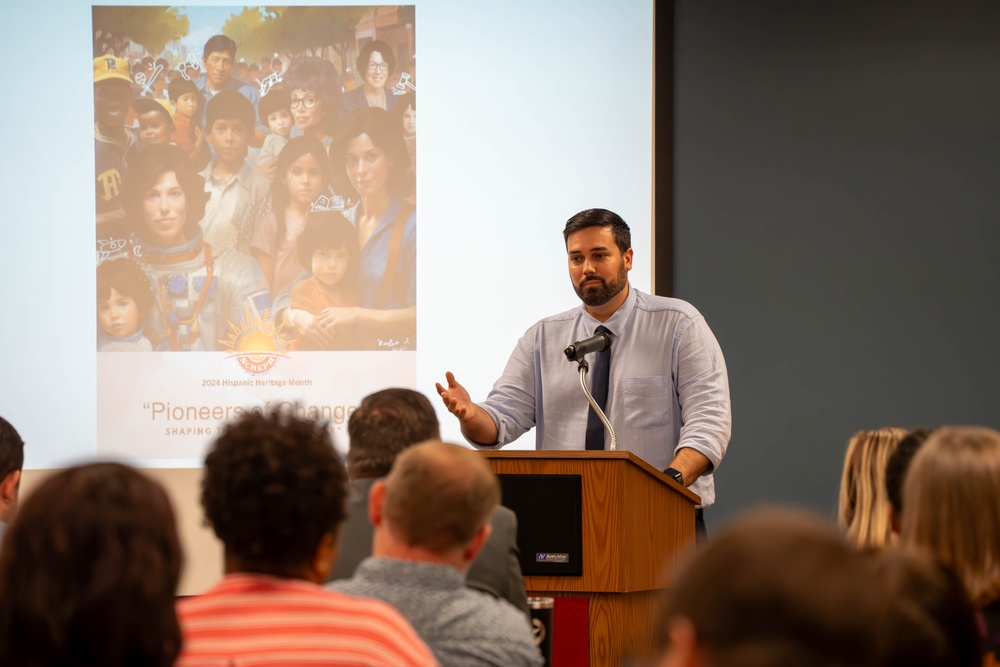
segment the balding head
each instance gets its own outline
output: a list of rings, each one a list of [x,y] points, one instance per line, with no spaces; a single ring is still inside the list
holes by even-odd
[[[394,537],[407,545],[438,553],[464,548],[485,528],[500,499],[500,485],[485,459],[477,453],[462,446],[432,440],[408,449],[398,456],[391,472],[384,482],[384,500],[381,515]]]

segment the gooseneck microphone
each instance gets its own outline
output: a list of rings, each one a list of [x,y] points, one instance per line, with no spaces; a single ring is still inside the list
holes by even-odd
[[[577,361],[582,360],[584,356],[590,353],[603,351],[611,345],[611,337],[606,333],[600,332],[586,339],[572,343],[563,351],[569,361]]]
[[[603,352],[611,347],[611,338],[607,332],[598,330],[593,336],[570,344],[564,351],[568,360],[577,362],[580,384],[582,390],[594,412],[607,431],[610,436],[609,450],[614,452],[617,448],[617,440],[615,432],[601,405],[595,399],[587,385],[586,378],[589,368],[585,355],[595,352]],[[598,390],[601,396],[601,403],[605,402],[608,396],[609,366],[610,358],[602,359],[598,356],[598,364],[603,360],[604,365],[597,369],[598,376],[594,382],[599,386],[603,381],[603,394]],[[588,419],[588,432],[591,427]],[[602,325],[599,329],[605,329]],[[588,437],[593,434],[588,433]]]

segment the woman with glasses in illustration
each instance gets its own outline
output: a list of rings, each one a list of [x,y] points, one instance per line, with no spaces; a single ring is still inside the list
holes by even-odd
[[[285,84],[290,93],[291,103],[290,110],[295,123],[292,136],[304,135],[318,138],[328,150],[336,128],[337,120],[343,111],[342,86],[341,78],[333,64],[324,59],[316,57],[301,57],[293,60],[284,76]]]
[[[388,88],[387,84],[396,67],[396,60],[391,48],[388,44],[380,40],[375,40],[365,45],[361,50],[356,61],[356,72],[362,80],[362,85],[344,95],[345,114],[358,109],[372,107],[390,110],[395,106],[396,98]]]

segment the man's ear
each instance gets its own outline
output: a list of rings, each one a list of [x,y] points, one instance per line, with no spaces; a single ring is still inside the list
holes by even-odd
[[[324,535],[316,549],[309,573],[313,582],[320,584],[326,583],[337,556],[339,544],[339,530],[335,534],[328,533]]]
[[[384,481],[378,479],[372,486],[369,494],[368,509],[369,520],[372,526],[376,527],[382,524],[383,517],[383,510],[385,499],[385,492],[386,490]]]
[[[623,261],[625,269],[629,272],[632,268],[633,260],[633,248],[628,248],[623,255]]]
[[[681,617],[674,617],[669,620],[666,632],[668,639],[668,646],[666,651],[657,667],[706,667],[703,652],[698,645],[694,626],[688,619]]]
[[[0,512],[13,504],[17,500],[21,471],[15,470],[7,475],[3,480],[0,480]]]
[[[492,526],[488,521],[473,537],[463,552],[463,558],[467,563],[471,563],[482,549],[492,532]]]
[[[892,538],[898,538],[901,529],[900,522],[900,518],[891,501],[887,505],[887,511],[891,534]]]

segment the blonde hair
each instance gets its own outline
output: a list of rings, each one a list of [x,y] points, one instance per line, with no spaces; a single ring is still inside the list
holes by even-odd
[[[982,607],[1000,597],[1000,433],[988,428],[972,427],[951,427],[936,430],[915,456],[907,473],[903,490],[904,513],[901,534],[904,543],[927,550],[942,564],[954,570],[962,580],[975,606]]]
[[[845,530],[848,541],[860,548],[881,548],[889,543],[891,533],[888,492],[885,483],[885,472],[888,459],[906,433],[902,428],[882,428],[874,430],[857,432],[851,439],[847,448],[840,487],[838,516],[840,527]]]

